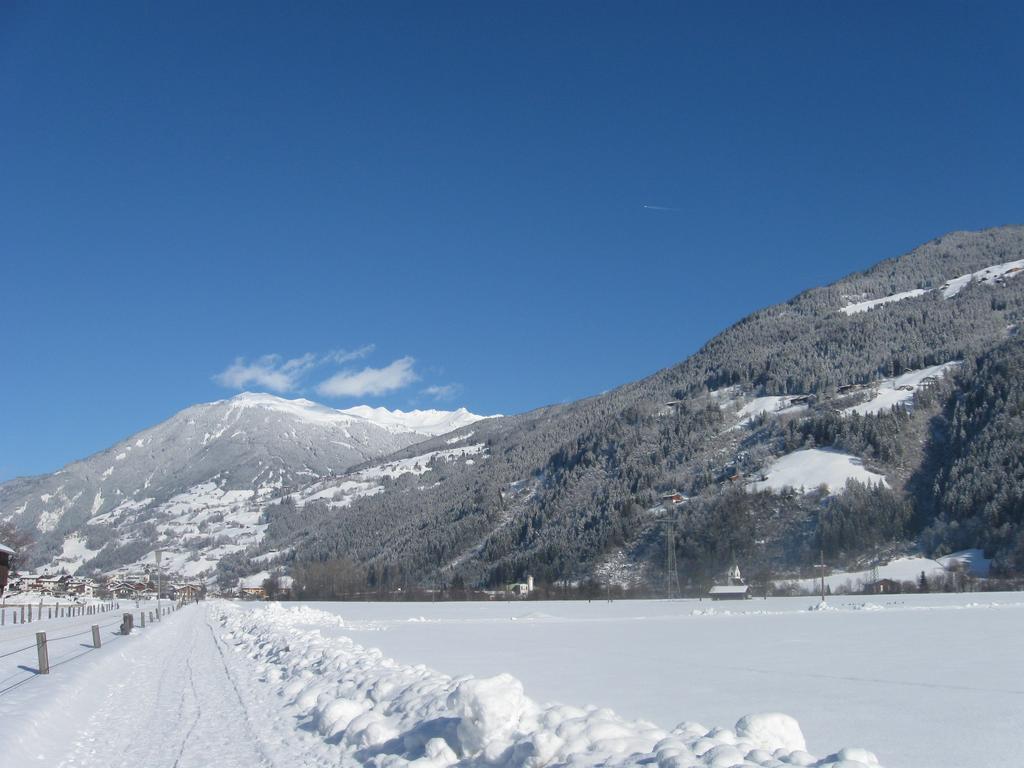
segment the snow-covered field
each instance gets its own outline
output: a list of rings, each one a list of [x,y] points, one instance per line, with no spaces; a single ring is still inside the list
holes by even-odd
[[[957,565],[963,566],[969,575],[984,578],[988,577],[991,563],[980,549],[969,549],[935,559],[917,555],[898,557],[885,564],[873,568],[845,572],[837,571],[825,576],[825,583],[834,593],[844,588],[848,592],[860,592],[864,585],[882,579],[888,579],[898,582],[908,582],[917,583],[921,574],[934,583],[944,583],[949,576],[953,567]],[[802,590],[818,591],[821,578],[805,578],[793,580],[779,580],[776,584],[791,584]]]
[[[907,372],[897,377],[884,380],[875,384],[872,396],[864,402],[842,410],[843,414],[856,413],[863,415],[884,413],[896,406],[908,408],[912,405],[915,392],[925,383],[942,377],[951,369],[961,364],[958,360],[927,368]]]
[[[913,298],[928,293],[923,289],[916,289],[891,295],[878,299],[868,300],[847,305],[839,310],[847,315],[851,315],[866,312],[874,307],[903,300],[909,298]]]
[[[749,483],[746,487],[753,491],[770,490],[780,491],[787,488],[800,489],[810,492],[824,485],[831,493],[841,493],[848,479],[852,479],[867,485],[887,485],[885,477],[866,468],[862,460],[854,456],[830,449],[811,448],[795,451],[777,459],[764,470],[765,479]]]
[[[810,612],[811,598],[785,598],[728,604],[688,601],[555,602],[277,605],[217,602],[189,607],[130,637],[113,639],[98,651],[83,650],[51,673],[0,693],[0,735],[5,765],[106,766],[278,766],[363,765],[444,768],[450,765],[570,766],[658,764],[659,768],[812,765],[857,768],[877,762],[891,768],[1020,765],[1024,708],[1024,663],[1018,645],[1024,622],[1024,594],[964,594],[832,599],[827,610]],[[21,639],[8,628],[0,631],[0,678],[34,661],[2,653]]]

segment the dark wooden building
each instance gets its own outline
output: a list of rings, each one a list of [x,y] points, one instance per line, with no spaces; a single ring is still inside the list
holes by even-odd
[[[0,595],[4,594],[8,580],[9,570],[10,572],[11,559],[14,554],[14,550],[0,542]]]

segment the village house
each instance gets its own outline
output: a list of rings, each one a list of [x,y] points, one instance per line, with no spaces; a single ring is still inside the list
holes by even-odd
[[[268,576],[267,571],[262,573],[240,578],[238,582],[238,593],[240,597],[247,599],[266,599],[267,595],[263,585]]]
[[[65,585],[66,594],[70,596],[83,597],[92,597],[96,596],[97,586],[94,580],[89,578],[77,577],[72,577]]]
[[[168,592],[171,599],[187,602],[195,601],[204,592],[203,588],[199,585],[191,583],[178,583],[169,585]]]
[[[107,589],[112,596],[121,599],[140,599],[155,595],[155,589],[147,583],[139,581],[133,581],[113,580],[107,584]]]
[[[58,574],[39,577],[36,583],[36,589],[40,592],[47,595],[57,596],[65,594],[67,590],[67,584],[71,581],[71,577],[66,574]]]
[[[675,490],[665,493],[660,496],[660,501],[665,508],[683,503],[685,501],[685,497],[679,492]]]
[[[21,591],[25,592],[38,590],[40,585],[40,580],[45,577],[43,574],[28,572],[30,573],[18,573],[12,580],[12,585]]]
[[[864,585],[864,589],[867,594],[893,594],[902,592],[902,588],[900,583],[891,579],[884,578]]]

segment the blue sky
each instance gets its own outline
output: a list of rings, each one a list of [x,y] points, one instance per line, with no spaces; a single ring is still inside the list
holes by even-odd
[[[308,397],[337,406],[442,407],[509,413],[601,392],[679,361],[746,313],[907,250],[946,231],[1021,222],[1024,103],[1021,6],[1008,3],[260,3],[4,2],[0,18],[0,478],[48,471],[102,448],[187,406],[249,389]]]

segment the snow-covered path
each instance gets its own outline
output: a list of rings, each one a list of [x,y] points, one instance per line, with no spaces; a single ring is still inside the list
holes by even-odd
[[[87,768],[110,768],[114,766],[171,766],[183,768],[209,766],[271,766],[272,762],[262,750],[245,707],[225,665],[222,651],[205,610],[191,607],[181,615],[168,619],[178,626],[153,627],[151,642],[122,654],[117,682],[109,686],[71,741],[72,749],[59,765]]]

